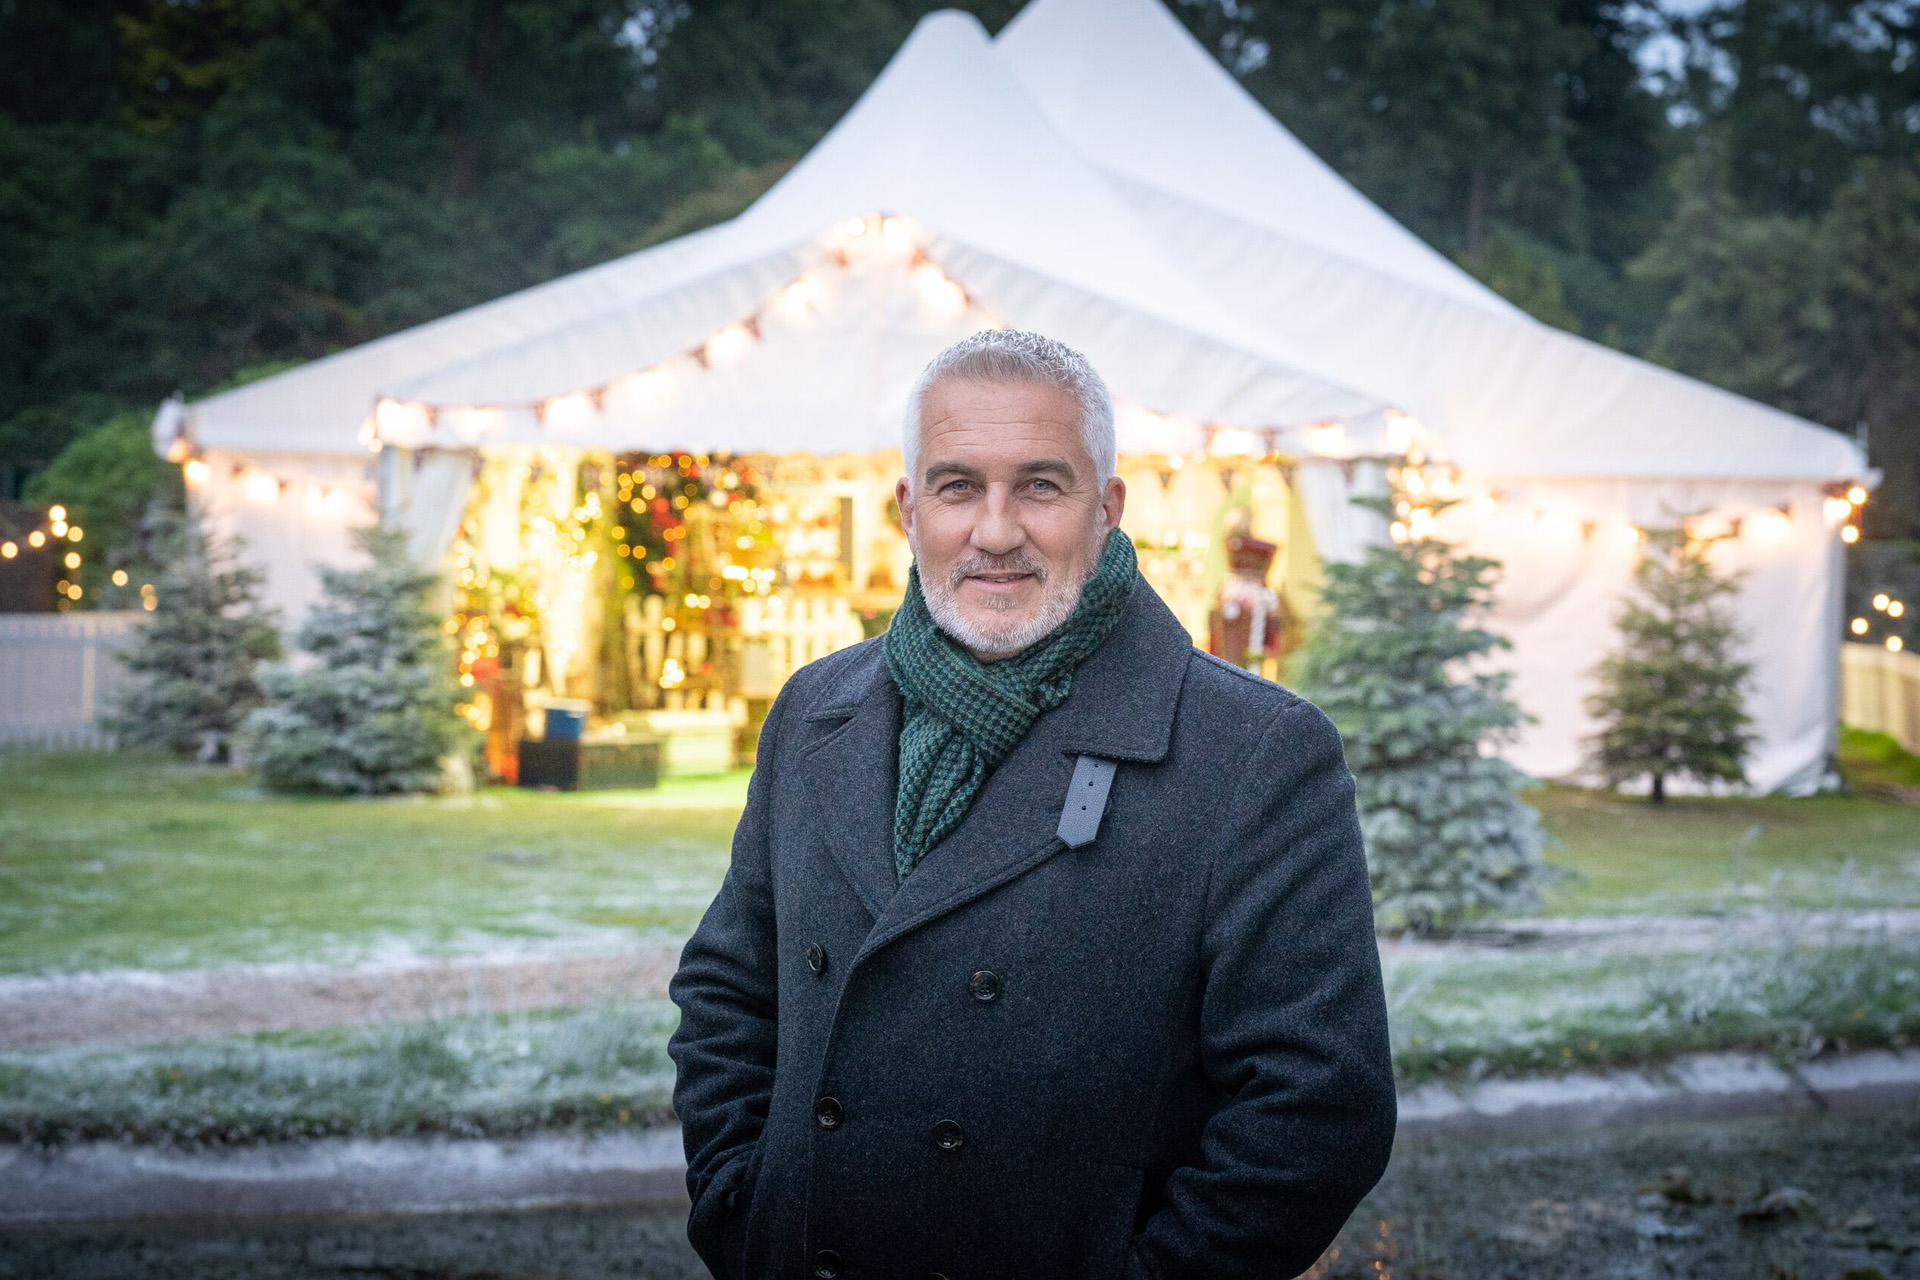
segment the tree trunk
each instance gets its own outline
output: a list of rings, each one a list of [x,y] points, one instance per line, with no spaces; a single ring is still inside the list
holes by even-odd
[[[1483,251],[1488,232],[1489,180],[1485,167],[1477,164],[1471,172],[1466,215],[1466,252],[1469,259],[1478,262]]]
[[[1654,773],[1652,780],[1652,787],[1650,795],[1650,802],[1658,805],[1665,802],[1664,773]]]
[[[504,22],[504,0],[482,0],[477,18],[475,38],[465,67],[468,83],[468,98],[455,120],[449,155],[448,192],[457,199],[471,194],[478,186],[482,175],[485,130],[484,103],[495,56],[503,34]]]

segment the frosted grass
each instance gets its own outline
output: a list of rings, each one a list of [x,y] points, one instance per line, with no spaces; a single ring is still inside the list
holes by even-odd
[[[608,1005],[560,1014],[513,1014],[211,1040],[120,1049],[64,1049],[0,1054],[0,1140],[46,1146],[100,1139],[187,1145],[250,1143],[332,1136],[367,1137],[432,1134],[494,1137],[660,1123],[668,1119],[673,1070],[664,1048],[677,1017],[670,1003],[659,1001]]]

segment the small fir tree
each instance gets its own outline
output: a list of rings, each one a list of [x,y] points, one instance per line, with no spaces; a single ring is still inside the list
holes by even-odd
[[[274,615],[259,603],[264,574],[240,562],[238,542],[213,539],[194,522],[181,520],[168,529],[161,541],[164,566],[148,600],[151,616],[119,659],[135,677],[108,723],[123,744],[156,747],[212,762],[227,758],[232,737],[250,711],[264,703],[258,664],[280,656],[281,648]]]
[[[1737,591],[1737,579],[1717,574],[1707,556],[1711,541],[1676,530],[1650,532],[1634,575],[1640,598],[1626,597],[1615,619],[1622,645],[1594,669],[1600,689],[1587,700],[1587,709],[1603,727],[1588,740],[1592,766],[1611,787],[1648,777],[1652,802],[1663,802],[1668,778],[1745,783],[1744,762],[1754,742],[1742,692],[1752,667],[1733,656],[1740,637],[1724,602]]]
[[[1507,695],[1509,675],[1461,669],[1509,643],[1468,621],[1489,606],[1498,576],[1498,562],[1464,554],[1433,535],[1433,517],[1449,503],[1414,504],[1394,469],[1388,496],[1354,500],[1392,520],[1392,542],[1367,548],[1358,563],[1326,565],[1321,612],[1301,654],[1300,691],[1323,709],[1341,731],[1352,771],[1377,916],[1383,924],[1424,931],[1482,911],[1536,906],[1544,868],[1537,814],[1518,794],[1532,783],[1518,769],[1482,749],[1510,738],[1524,717]]]
[[[312,610],[299,633],[299,646],[318,661],[309,669],[268,671],[264,684],[274,704],[252,713],[246,727],[252,766],[263,783],[276,790],[370,795],[434,789],[440,780],[442,759],[461,737],[445,636],[429,601],[438,579],[409,560],[402,532],[377,526],[357,533],[355,542],[371,559],[364,568],[320,568],[325,599]]]

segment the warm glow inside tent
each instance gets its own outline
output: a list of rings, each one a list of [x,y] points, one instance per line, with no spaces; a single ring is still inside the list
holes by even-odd
[[[446,567],[472,715],[517,733],[518,705],[585,696],[610,728],[669,732],[753,715],[796,664],[880,627],[903,584],[907,553],[889,508],[902,406],[913,377],[934,351],[985,325],[1037,328],[1081,348],[1100,366],[1119,400],[1128,516],[1148,574],[1202,642],[1217,622],[1229,535],[1246,534],[1277,547],[1265,579],[1295,620],[1309,605],[1321,557],[1349,557],[1380,530],[1345,503],[1379,474],[1366,459],[1415,448],[1467,498],[1447,527],[1510,565],[1499,619],[1533,724],[1515,759],[1548,777],[1577,769],[1585,680],[1634,557],[1636,530],[1691,515],[1739,522],[1727,554],[1748,575],[1743,601],[1757,667],[1755,785],[1805,791],[1824,778],[1834,725],[1839,565],[1835,492],[1865,475],[1857,450],[1834,434],[1545,328],[1495,297],[1370,204],[1261,111],[1155,0],[1036,0],[995,43],[966,15],[929,16],[844,120],[770,192],[734,221],[160,415],[155,445],[186,464],[193,498],[219,527],[241,533],[290,616],[314,597],[311,563],[346,559],[348,530],[378,510],[405,525],[421,561]]]

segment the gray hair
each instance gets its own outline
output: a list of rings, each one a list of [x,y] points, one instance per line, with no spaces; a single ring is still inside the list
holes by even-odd
[[[1083,440],[1095,464],[1098,482],[1101,486],[1116,473],[1117,453],[1114,404],[1105,382],[1084,355],[1058,341],[1034,332],[1008,329],[986,329],[961,340],[937,354],[921,373],[907,401],[903,435],[903,457],[910,487],[914,481],[923,430],[922,412],[925,398],[936,385],[953,380],[998,383],[1022,383],[1056,388],[1069,394],[1079,407]]]

